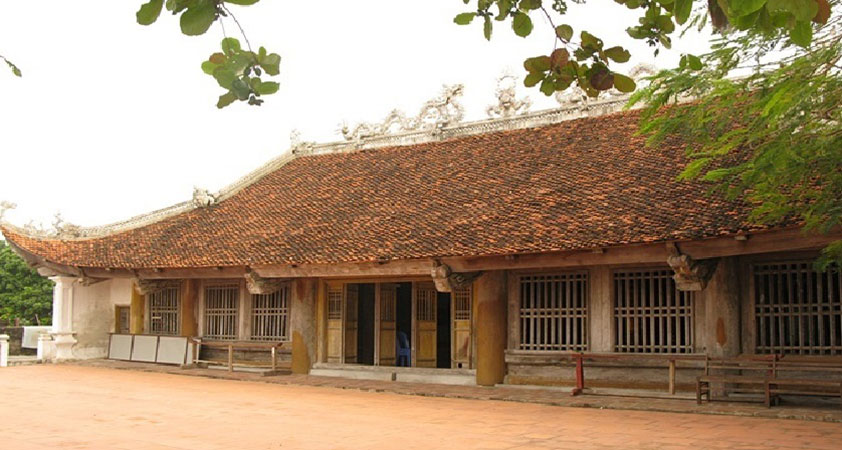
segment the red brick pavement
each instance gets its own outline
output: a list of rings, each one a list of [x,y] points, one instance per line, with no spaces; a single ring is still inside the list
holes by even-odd
[[[700,448],[837,449],[842,441],[842,427],[838,423],[656,412],[562,407],[522,402],[410,396],[389,392],[332,389],[303,383],[328,385],[342,381],[302,377],[272,377],[273,383],[257,382],[235,373],[240,382],[218,379],[80,365],[46,365],[0,369],[0,447],[11,449],[82,448],[105,449],[183,449],[462,448],[508,449],[513,448],[631,448],[654,449]],[[482,390],[490,398],[506,395],[501,388],[453,388],[449,389],[465,393]],[[428,385],[391,383],[401,393],[415,393]]]

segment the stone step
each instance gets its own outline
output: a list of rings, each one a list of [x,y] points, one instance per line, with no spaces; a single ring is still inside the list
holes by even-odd
[[[335,377],[360,380],[394,381],[403,382],[458,385],[476,385],[475,371],[463,369],[443,369],[365,366],[332,364],[319,364],[310,371],[310,375],[316,376]]]
[[[30,357],[10,356],[8,362],[8,367],[17,366],[22,366],[31,365],[42,364],[43,362],[34,357]]]

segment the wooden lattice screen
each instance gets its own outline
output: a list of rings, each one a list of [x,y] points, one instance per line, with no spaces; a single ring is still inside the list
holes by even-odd
[[[271,294],[261,295],[252,295],[251,322],[251,339],[259,341],[289,341],[289,287],[288,285]]]
[[[693,293],[678,290],[673,279],[673,272],[669,269],[641,269],[618,271],[614,273],[614,283],[615,351],[633,353],[692,353],[694,349],[694,328]]]
[[[436,321],[436,300],[437,302],[436,291],[433,289],[417,289],[416,321]]]
[[[328,319],[333,320],[340,320],[342,317],[342,306],[343,292],[341,286],[336,287],[331,287],[328,291],[327,298],[328,296]]]
[[[790,261],[777,263],[758,264],[753,266],[753,293],[754,301],[756,352],[763,353],[820,355],[842,355],[842,271],[837,267],[831,267],[825,273],[817,272],[810,261]]]
[[[383,288],[380,292],[381,297],[380,304],[381,321],[391,322],[395,321],[396,315],[396,291],[394,288],[390,289]]]
[[[180,289],[177,287],[169,287],[148,295],[149,300],[150,320],[150,334],[161,335],[180,335]]]
[[[465,287],[467,288],[454,289],[452,293],[452,299],[454,303],[453,310],[453,320],[471,320],[471,287]]]
[[[586,351],[588,347],[588,272],[571,272],[567,273],[520,276],[520,350],[550,351]]]
[[[237,324],[238,320],[239,285],[219,285],[207,286],[205,290],[204,325],[204,337],[212,339],[231,340],[238,338]]]

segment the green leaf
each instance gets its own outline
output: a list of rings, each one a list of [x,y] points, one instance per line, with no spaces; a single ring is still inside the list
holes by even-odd
[[[228,37],[230,38],[224,38],[221,42],[221,48],[226,55],[231,55],[241,51],[241,47],[240,43],[237,39]]]
[[[545,74],[538,72],[532,72],[527,75],[524,80],[524,85],[527,87],[533,87],[543,80]]]
[[[766,7],[769,12],[784,11],[791,13],[795,17],[796,21],[811,21],[817,14],[819,10],[818,4],[816,0],[768,0]]]
[[[209,75],[213,75],[218,65],[210,61],[206,61],[202,63],[201,67],[204,73],[208,74]]]
[[[511,10],[515,0],[498,0],[497,3],[499,14],[495,19],[499,21],[504,20],[508,14]]]
[[[720,169],[715,169],[707,172],[702,178],[703,181],[707,181],[712,182],[720,181],[731,173],[732,173],[733,169],[729,168],[718,168]]]
[[[603,44],[601,40],[593,35],[585,31],[580,32],[581,46],[586,47],[593,49],[601,49]]]
[[[703,64],[699,57],[691,54],[686,54],[682,59],[686,57],[686,61],[690,68],[695,71],[701,70],[703,68]]]
[[[548,79],[544,79],[540,86],[539,90],[547,96],[548,96],[552,95],[555,91],[555,85],[553,81],[551,79],[547,78]]]
[[[573,28],[569,25],[563,24],[556,27],[556,35],[565,42],[569,42],[572,38],[573,34]]]
[[[731,14],[736,17],[739,17],[751,14],[757,11],[767,3],[767,0],[738,0],[736,1],[732,0],[726,3],[728,3],[731,10]]]
[[[136,19],[139,24],[144,25],[149,25],[155,22],[159,16],[163,8],[163,0],[150,0],[150,1],[142,5],[136,14]]]
[[[624,93],[628,93],[633,92],[636,88],[636,84],[633,79],[627,76],[618,73],[614,73],[614,87],[619,91]]]
[[[536,72],[541,73],[545,72],[549,70],[551,66],[551,62],[550,57],[546,56],[539,56],[535,57],[529,58],[524,61],[524,68],[529,72]]]
[[[271,82],[261,82],[255,86],[255,90],[258,94],[263,95],[268,95],[276,93],[279,89],[279,83],[269,81]]]
[[[675,0],[673,10],[673,14],[677,24],[684,24],[687,20],[692,10],[693,0]]]
[[[281,62],[281,56],[275,53],[271,53],[262,58],[259,59],[259,64],[262,69],[268,74],[274,76],[280,74],[279,66]]]
[[[227,3],[246,6],[251,5],[256,3],[261,0],[223,0]]]
[[[514,16],[512,23],[512,28],[516,35],[522,37],[526,37],[532,32],[533,28],[533,24],[528,14],[521,12],[517,12]]]
[[[456,15],[453,21],[457,24],[460,25],[466,25],[472,22],[475,16],[476,18],[476,13],[470,12],[463,13]]]
[[[234,81],[236,78],[236,74],[231,70],[223,67],[219,67],[213,71],[213,76],[217,81],[220,86],[226,89],[231,89]]]
[[[231,104],[237,100],[237,96],[231,92],[227,92],[227,93],[220,96],[216,106],[220,109],[225,107]]]
[[[4,57],[0,56],[0,60],[2,58],[9,67],[14,75],[18,77],[22,77],[22,73],[20,69],[13,63]]]
[[[240,77],[233,80],[231,87],[231,91],[236,95],[238,99],[243,100],[247,100],[251,93],[251,89],[249,85],[244,81]]]
[[[624,63],[629,61],[631,55],[628,51],[623,48],[619,46],[615,46],[605,50],[604,53],[607,57],[618,63]]]
[[[519,4],[519,8],[523,10],[533,10],[541,8],[542,4],[542,0],[521,0]]]
[[[180,26],[183,34],[191,36],[203,35],[217,18],[216,4],[210,1],[196,2],[193,6],[188,8],[180,17]]]
[[[484,25],[483,29],[484,37],[488,40],[490,41],[492,34],[492,29],[493,25],[492,24],[491,19],[489,16],[485,16],[484,19]]]
[[[805,48],[809,47],[812,40],[812,26],[810,22],[798,21],[800,22],[796,22],[795,27],[790,31],[789,35],[792,41],[796,44],[800,46]]]

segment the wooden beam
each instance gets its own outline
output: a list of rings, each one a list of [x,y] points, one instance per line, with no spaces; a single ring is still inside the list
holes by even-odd
[[[450,266],[453,271],[459,273],[492,270],[512,270],[634,264],[666,264],[669,253],[664,241],[650,244],[641,244],[570,251],[545,253],[467,257],[445,257],[437,258],[440,263]],[[696,260],[720,257],[791,251],[817,250],[836,240],[842,239],[842,228],[827,234],[806,234],[799,228],[789,228],[736,236],[732,235],[700,240],[674,240],[680,251]],[[431,257],[383,262],[284,265],[280,264],[251,265],[251,269],[263,278],[292,278],[313,277],[336,278],[399,277],[430,277],[435,262]],[[190,268],[142,268],[136,269],[84,267],[80,268],[53,263],[16,248],[19,253],[25,253],[29,264],[47,268],[56,273],[85,275],[92,278],[190,279],[243,278],[247,270],[246,266]]]

